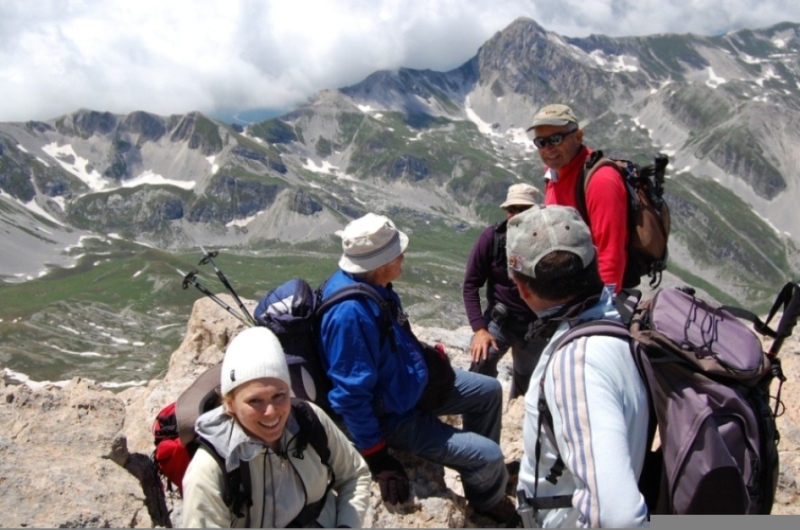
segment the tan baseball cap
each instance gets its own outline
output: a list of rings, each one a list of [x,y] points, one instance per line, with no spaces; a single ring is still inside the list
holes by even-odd
[[[570,107],[562,104],[552,104],[541,108],[534,116],[532,125],[526,130],[529,131],[536,127],[544,125],[563,126],[572,123],[578,124],[578,121]]]

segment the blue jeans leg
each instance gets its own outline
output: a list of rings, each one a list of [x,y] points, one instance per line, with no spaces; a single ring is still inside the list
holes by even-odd
[[[432,413],[419,411],[402,423],[386,436],[390,447],[410,452],[420,457],[451,468],[460,473],[467,500],[478,510],[485,510],[495,505],[504,495],[508,476],[499,442],[502,406],[502,389],[497,379],[456,369],[456,382],[453,396],[440,408]],[[444,414],[463,414],[464,429],[458,429],[439,420],[437,416]]]

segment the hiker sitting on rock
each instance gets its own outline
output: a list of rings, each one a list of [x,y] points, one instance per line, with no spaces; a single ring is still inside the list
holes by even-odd
[[[523,431],[524,450],[518,484],[519,509],[526,527],[632,527],[647,523],[647,506],[637,486],[647,447],[648,397],[626,339],[599,335],[579,338],[559,348],[558,341],[574,325],[598,319],[620,320],[610,287],[604,287],[597,270],[596,252],[589,230],[574,208],[560,206],[548,206],[520,213],[509,221],[507,251],[509,269],[523,299],[539,318],[532,328],[538,336],[551,337],[535,369],[526,395]]]
[[[400,276],[408,239],[387,217],[370,213],[349,223],[341,234],[343,250],[338,271],[325,283],[322,300],[345,285],[359,282],[370,285],[384,298],[390,314],[389,329],[383,329],[385,311],[372,299],[361,297],[341,301],[325,313],[321,323],[321,349],[326,370],[334,386],[328,396],[333,410],[340,414],[357,448],[364,456],[375,480],[379,482],[383,501],[390,503],[406,502],[410,495],[408,478],[402,464],[389,453],[389,448],[405,451],[460,472],[466,498],[475,511],[492,518],[499,524],[516,524],[518,517],[514,505],[505,494],[508,475],[500,446],[502,387],[496,379],[461,370],[455,370],[455,382],[441,401],[421,399],[427,386],[440,384],[438,377],[431,377],[421,346],[411,332],[398,295],[392,289],[392,282]],[[437,416],[463,414],[463,430],[439,420]]]
[[[513,375],[510,398],[526,394],[531,375],[546,341],[525,339],[528,327],[536,318],[520,297],[516,286],[508,275],[506,256],[506,234],[508,218],[537,205],[541,200],[541,192],[529,184],[519,183],[509,187],[506,200],[499,206],[507,213],[505,220],[484,230],[474,245],[467,262],[463,286],[463,299],[469,323],[474,332],[470,348],[472,360],[470,371],[494,377],[498,375],[497,364],[510,348],[513,360]],[[486,311],[481,308],[480,289],[486,285]]]
[[[318,421],[299,419],[299,411],[308,410],[294,405],[290,396],[290,375],[282,347],[273,333],[262,326],[243,330],[229,344],[222,363],[221,382],[223,405],[200,416],[195,425],[198,435],[210,444],[224,463],[227,474],[209,450],[202,445],[191,460],[183,481],[183,527],[288,527],[293,526],[360,527],[367,509],[370,484],[369,468],[352,444],[321,409],[312,404],[304,402]],[[252,504],[248,510],[245,504],[238,517],[225,501],[229,474],[245,465],[249,473]],[[314,446],[313,436],[326,442],[330,454],[327,467]],[[314,433],[320,426],[328,439]],[[300,440],[304,440],[309,444],[303,448]]]

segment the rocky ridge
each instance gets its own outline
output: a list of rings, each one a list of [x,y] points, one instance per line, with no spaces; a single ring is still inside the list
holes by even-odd
[[[0,527],[130,527],[181,526],[181,501],[177,495],[168,493],[165,499],[157,499],[158,484],[143,469],[153,448],[150,428],[157,411],[173,400],[202,371],[219,361],[229,340],[242,328],[242,324],[206,298],[196,301],[182,345],[173,353],[166,375],[143,386],[116,394],[102,389],[92,381],[76,378],[63,388],[0,385],[0,513],[5,514]],[[376,527],[473,527],[492,526],[493,522],[476,515],[467,508],[457,478],[450,471],[401,453],[411,479],[413,499],[401,507],[388,507],[381,503],[377,485],[373,485],[373,494],[365,525]],[[800,514],[800,394],[796,389],[800,382],[800,340],[797,336],[785,341],[781,354],[786,380],[781,395],[786,410],[778,420],[782,468],[773,514]],[[415,330],[423,340],[444,343],[455,365],[464,368],[468,363],[467,347],[471,335],[467,328],[452,330],[421,328]],[[507,461],[522,455],[521,427],[523,411],[521,400],[514,400],[506,405],[502,444]],[[500,379],[507,392],[511,370],[506,358],[501,365]]]

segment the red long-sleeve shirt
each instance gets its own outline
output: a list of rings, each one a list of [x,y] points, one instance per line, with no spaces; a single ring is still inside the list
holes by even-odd
[[[606,285],[614,284],[617,293],[622,287],[627,257],[628,228],[627,223],[627,194],[624,184],[617,171],[610,167],[603,167],[595,172],[586,191],[586,204],[593,241],[597,250],[598,267],[601,278]],[[562,205],[577,208],[576,186],[582,169],[592,150],[582,145],[580,151],[569,163],[554,175],[554,171],[548,170],[546,174],[545,205]]]

